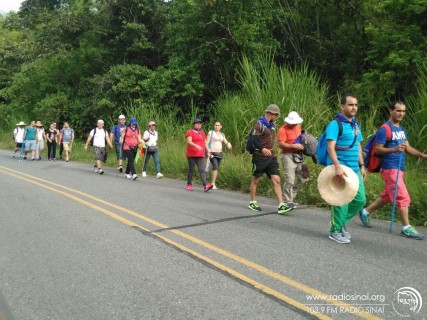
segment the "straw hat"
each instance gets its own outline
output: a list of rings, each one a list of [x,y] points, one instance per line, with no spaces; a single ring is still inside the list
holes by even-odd
[[[26,122],[21,121],[15,125],[18,126],[25,126],[28,125],[24,123]]]
[[[342,178],[335,175],[335,167],[331,165],[324,168],[320,173],[317,180],[318,184],[318,189],[321,196],[328,204],[336,206],[340,206],[348,203],[352,201],[356,195],[359,187],[359,181],[358,177],[354,171],[345,165],[341,165],[344,171],[347,175],[347,177],[343,176]]]
[[[35,124],[36,127],[41,127],[44,125],[39,121],[38,120]]]

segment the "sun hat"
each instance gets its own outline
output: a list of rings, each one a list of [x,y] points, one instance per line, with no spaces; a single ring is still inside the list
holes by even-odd
[[[97,125],[99,123],[100,124],[104,124],[104,121],[101,119],[100,118],[97,122]]]
[[[319,192],[321,196],[328,204],[336,206],[340,206],[348,203],[352,201],[357,193],[359,186],[359,179],[355,172],[351,169],[344,165],[340,165],[343,169],[347,176],[339,177],[335,175],[335,169],[334,165],[329,165],[322,170],[319,175],[317,180],[318,188]]]
[[[38,120],[35,124],[36,127],[41,127],[44,125],[39,121]]]
[[[202,122],[200,118],[195,118],[193,122],[193,124],[200,123]]]
[[[269,105],[265,111],[267,113],[276,114],[274,115],[279,115],[280,113],[280,109],[276,104],[273,104]]]
[[[285,119],[284,119],[286,123],[291,124],[300,124],[304,121],[303,120],[296,111],[291,111]]]
[[[119,115],[118,119],[125,119],[125,117],[122,113],[121,115]]]
[[[129,122],[131,125],[134,124],[138,125],[136,124],[138,124],[136,118],[131,118]]]
[[[155,125],[157,124],[153,121],[150,121],[148,125],[151,126],[151,125]]]
[[[24,123],[26,122],[21,121],[15,125],[20,126],[25,126],[28,125]]]

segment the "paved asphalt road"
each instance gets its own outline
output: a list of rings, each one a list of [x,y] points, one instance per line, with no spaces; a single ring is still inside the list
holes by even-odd
[[[351,244],[342,245],[327,239],[328,211],[314,208],[298,208],[285,217],[275,214],[276,204],[272,199],[258,198],[263,210],[259,215],[247,209],[248,195],[219,189],[205,194],[198,185],[193,192],[185,191],[185,182],[166,178],[159,180],[150,177],[130,182],[107,167],[104,175],[92,173],[90,164],[41,161],[37,162],[12,160],[9,151],[0,150],[0,179],[1,183],[0,216],[0,318],[10,310],[18,320],[122,319],[404,319],[407,314],[412,319],[425,319],[427,314],[427,241],[414,241],[398,236],[399,225],[395,225],[395,234],[389,234],[387,221],[373,221],[374,228],[368,230],[361,227],[357,217],[347,226],[352,235]]]

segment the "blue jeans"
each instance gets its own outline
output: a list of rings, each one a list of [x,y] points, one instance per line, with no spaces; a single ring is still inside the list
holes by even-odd
[[[160,165],[159,154],[158,149],[157,151],[153,153],[148,153],[147,151],[146,155],[143,170],[145,172],[149,161],[152,154],[154,161],[155,165],[156,173],[158,173],[162,170],[160,170]]]

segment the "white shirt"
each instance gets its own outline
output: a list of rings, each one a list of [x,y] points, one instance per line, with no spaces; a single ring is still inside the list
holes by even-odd
[[[145,143],[146,145],[147,146],[155,146],[157,145],[158,135],[157,131],[151,132],[153,131],[147,130],[146,130],[143,135],[144,142],[146,139],[150,139]]]
[[[37,137],[38,141],[44,140],[44,134],[43,136],[44,130],[44,128],[37,128]]]
[[[23,141],[24,136],[25,128],[24,128],[19,127],[15,128],[14,132],[15,138],[15,142],[18,143],[22,143]]]
[[[95,129],[92,129],[89,135],[93,137],[93,146],[100,147],[105,147],[106,145],[106,135],[108,134],[106,130],[102,128],[96,128],[96,132],[95,136],[94,133]]]

